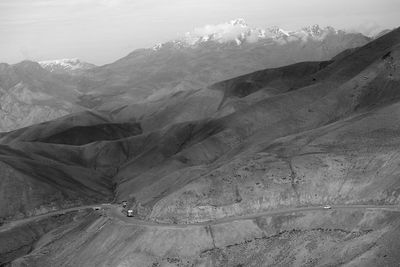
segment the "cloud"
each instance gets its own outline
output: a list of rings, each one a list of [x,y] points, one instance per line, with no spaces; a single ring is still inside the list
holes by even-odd
[[[229,22],[213,25],[208,25],[201,27],[195,28],[191,33],[186,33],[185,38],[189,43],[193,43],[202,38],[207,38],[212,39],[216,41],[222,42],[237,41],[240,39],[248,38],[253,41],[257,38],[258,40],[257,34],[253,32],[253,30],[249,27],[247,25],[243,19],[237,19]]]
[[[377,34],[384,29],[375,21],[370,20],[372,21],[370,21],[366,21],[363,23],[357,26],[353,27],[348,30],[351,32],[359,32],[367,36],[373,36]]]

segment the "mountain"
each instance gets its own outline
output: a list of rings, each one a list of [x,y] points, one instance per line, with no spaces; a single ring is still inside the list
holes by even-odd
[[[311,40],[323,40],[329,35],[344,35],[347,33],[341,30],[337,30],[330,26],[323,28],[316,24],[311,26],[307,26],[295,31],[290,31],[282,29],[276,26],[264,29],[251,27],[246,23],[244,19],[240,18],[228,22],[216,25],[208,25],[202,28],[197,28],[192,32],[188,32],[180,39],[171,42],[178,48],[180,47],[197,46],[200,44],[210,41],[220,43],[234,43],[239,46],[245,43],[254,43],[263,40],[267,40],[281,44],[300,40],[304,41]],[[164,44],[158,44],[152,48],[155,50],[162,48]]]
[[[83,108],[75,104],[78,99],[79,92],[77,87],[61,77],[58,77],[43,69],[37,62],[25,61],[14,65],[0,64],[0,101],[1,105],[0,112],[0,131],[7,131],[18,128],[53,119],[75,112],[83,110]]]
[[[281,141],[272,142],[278,138],[316,129],[337,121],[347,125],[346,118],[356,115],[362,111],[366,112],[375,105],[382,105],[398,99],[396,68],[397,45],[399,44],[399,29],[355,51],[341,60],[325,63],[300,77],[303,82],[292,81],[300,87],[290,88],[291,79],[299,70],[293,68],[288,70],[285,87],[278,83],[274,86],[269,79],[261,80],[255,78],[256,75],[265,76],[259,73],[236,80],[237,90],[228,81],[219,91],[224,94],[219,104],[220,111],[231,97],[236,108],[223,116],[212,119],[182,123],[167,129],[166,136],[175,135],[180,141],[161,143],[157,142],[156,149],[133,158],[120,167],[116,180],[123,185],[117,188],[117,198],[122,199],[134,199],[151,207],[150,218],[163,221],[170,220],[185,222],[214,219],[249,211],[250,207],[263,208],[255,204],[261,196],[268,196],[265,208],[269,209],[284,205],[311,204],[322,203],[327,196],[337,203],[360,201],[362,195],[353,194],[342,197],[332,188],[338,180],[328,180],[333,174],[326,173],[327,180],[322,188],[313,187],[313,179],[321,179],[318,175],[313,176],[306,171],[312,163],[297,163],[304,169],[293,170],[299,178],[293,178],[289,167],[295,168],[295,163],[288,163],[288,158],[302,159],[300,152],[290,145],[281,145]],[[373,193],[360,191],[367,201],[392,201],[389,195],[385,193],[388,188],[383,187]],[[263,176],[263,169],[272,171],[265,180],[259,182],[266,187],[249,189],[249,179],[257,177],[258,169]],[[236,202],[237,190],[243,192],[240,203]],[[373,127],[371,122],[362,120],[361,124]],[[386,126],[376,123],[378,129],[392,125],[388,121]],[[194,179],[191,169],[196,169],[198,179]],[[317,156],[323,148],[322,144],[320,148],[315,148]],[[325,159],[316,161],[329,165]],[[333,142],[345,141],[343,136],[341,140],[338,133],[338,140]],[[317,164],[318,173],[324,168]],[[176,192],[177,184],[184,186]],[[319,192],[315,197],[308,192]],[[361,184],[359,188],[372,189]],[[371,120],[380,115],[373,113]],[[321,153],[329,153],[334,153],[332,149]],[[276,175],[284,180],[275,180]],[[170,157],[166,151],[174,153]],[[349,132],[356,131],[349,127]],[[204,209],[197,208],[205,205]],[[159,162],[153,159],[160,158]],[[384,179],[393,179],[389,176]]]
[[[80,72],[81,71],[91,69],[95,67],[96,67],[96,65],[89,63],[81,61],[77,58],[72,58],[74,59],[66,59],[52,60],[42,61],[38,62],[43,68],[51,72],[60,73],[64,73],[66,72],[71,74],[75,74]]]
[[[125,104],[156,100],[177,92],[198,89],[213,83],[262,69],[282,66],[304,61],[314,61],[327,60],[344,50],[364,45],[372,39],[360,34],[348,33],[336,30],[331,27],[322,28],[318,26],[306,27],[298,31],[286,31],[278,28],[264,29],[250,28],[242,19],[218,25],[209,25],[186,34],[180,39],[157,45],[151,49],[140,49],[111,64],[92,69],[86,72],[87,78],[93,81],[93,85],[85,88],[87,94],[84,100],[101,109],[117,108],[121,103]]]
[[[13,69],[20,65],[3,64],[0,70],[3,113],[1,113],[0,131],[9,131],[66,115],[79,110],[92,110],[109,112],[122,109],[126,110],[135,110],[135,116],[130,116],[133,121],[146,120],[147,110],[168,106],[170,101],[175,102],[177,93],[186,94],[217,82],[262,69],[273,68],[304,61],[316,61],[327,60],[345,50],[361,46],[372,40],[362,34],[348,33],[328,27],[324,28],[317,26],[306,27],[298,31],[286,31],[276,27],[268,29],[251,28],[241,18],[227,23],[199,28],[177,40],[168,42],[149,49],[138,49],[113,63],[98,67],[76,59],[68,59],[43,61],[35,66],[35,71],[29,71],[28,79],[14,73]],[[19,86],[16,80],[26,79]],[[36,105],[39,97],[41,105]],[[184,121],[183,117],[177,121]]]
[[[86,111],[0,135],[0,163],[4,174],[1,178],[0,216],[9,220],[82,204],[82,210],[54,216],[43,220],[43,225],[59,220],[46,230],[38,226],[37,220],[18,226],[21,231],[0,229],[0,237],[10,242],[0,247],[0,264],[12,262],[14,266],[188,266],[336,266],[395,266],[398,262],[400,216],[399,212],[400,134],[400,76],[398,69],[400,62],[400,27],[356,49],[349,50],[331,60],[301,63],[253,72],[219,82],[197,90],[178,92],[162,100],[100,112]],[[135,218],[127,218],[118,207],[111,205],[98,211],[87,210],[85,204],[110,202],[117,203],[128,201],[128,207],[136,210]]]

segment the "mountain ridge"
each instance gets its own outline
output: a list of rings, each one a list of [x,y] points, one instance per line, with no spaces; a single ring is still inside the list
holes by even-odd
[[[156,50],[160,49],[164,46],[171,44],[176,48],[189,47],[195,47],[205,42],[232,43],[239,46],[245,43],[254,43],[258,41],[269,41],[281,44],[289,42],[300,41],[306,42],[308,38],[315,41],[321,41],[329,35],[345,35],[351,33],[344,30],[337,30],[331,26],[321,27],[317,24],[303,27],[297,30],[285,30],[277,26],[274,26],[266,28],[250,27],[241,17],[227,22],[215,25],[207,25],[202,28],[195,28],[194,31],[185,33],[182,37],[163,43],[156,44],[152,49]]]
[[[80,59],[76,58],[72,58],[70,59],[61,59],[49,60],[41,61],[37,62],[41,65],[41,67],[51,72],[59,73],[63,73],[66,72],[72,74],[73,74],[80,71],[91,69],[96,67],[96,65],[86,62],[80,60]]]

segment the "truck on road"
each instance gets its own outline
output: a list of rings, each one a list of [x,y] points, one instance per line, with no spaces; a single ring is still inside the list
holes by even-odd
[[[127,212],[127,217],[133,217],[134,213],[135,212],[131,209],[130,208]]]

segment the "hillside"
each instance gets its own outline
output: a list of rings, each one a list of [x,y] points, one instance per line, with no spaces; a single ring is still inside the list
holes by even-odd
[[[394,185],[392,183],[386,188],[380,183],[381,188],[372,194],[368,191],[363,193],[367,198],[363,199],[356,195],[336,199],[336,195],[330,196],[330,188],[342,183],[337,180],[323,182],[324,186],[314,180],[323,178],[317,175],[312,179],[305,169],[301,171],[298,179],[295,173],[296,165],[288,160],[291,156],[282,156],[267,149],[275,146],[273,142],[276,138],[314,129],[359,113],[363,112],[362,119],[366,116],[365,112],[373,107],[392,102],[399,97],[396,67],[397,63],[399,37],[397,30],[356,51],[346,58],[328,65],[317,73],[310,76],[310,80],[316,80],[313,84],[279,95],[262,99],[250,106],[226,116],[192,126],[179,152],[174,157],[160,160],[155,167],[154,159],[148,170],[143,171],[143,167],[154,152],[129,161],[122,166],[117,176],[123,183],[117,190],[119,199],[133,198],[152,207],[151,217],[163,220],[173,217],[179,220],[190,220],[191,217],[205,220],[238,213],[251,211],[250,207],[269,208],[284,206],[324,203],[330,199],[339,203],[345,201],[388,201],[388,196],[383,193]],[[372,131],[396,125],[395,116],[390,116],[386,125],[379,124],[379,113],[372,113],[372,120],[376,120],[377,126]],[[327,190],[312,196],[307,192],[319,192],[310,187],[313,183],[320,190],[326,186]],[[251,180],[256,178],[259,171],[267,181],[254,181],[254,186]],[[397,105],[387,107],[394,115]],[[304,182],[305,193],[300,192],[298,188]],[[198,179],[194,178],[190,168],[194,168]],[[339,171],[323,162],[334,173]],[[259,202],[261,196],[270,196],[265,200]],[[283,147],[294,147],[290,144],[282,144]],[[391,113],[382,108],[382,114]],[[372,128],[373,122],[364,122]],[[359,119],[360,129],[363,125],[363,121]],[[263,174],[262,170],[269,170],[268,174]],[[160,148],[159,153],[163,154],[164,149]],[[338,138],[337,142],[345,140]],[[310,181],[303,181],[307,177]],[[349,163],[348,168],[353,168]]]
[[[41,68],[39,64],[29,61],[25,61],[14,65],[0,64],[0,100],[1,104],[0,115],[0,131],[7,131],[26,126],[57,118],[65,115],[83,110],[83,108],[76,104],[79,95],[76,85],[72,84],[61,77],[55,76]]]

